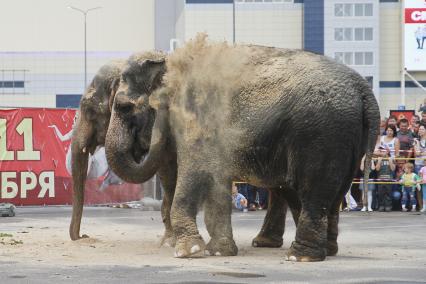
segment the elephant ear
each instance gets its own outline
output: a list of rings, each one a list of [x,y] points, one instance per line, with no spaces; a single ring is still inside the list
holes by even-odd
[[[146,59],[142,61],[131,61],[128,67],[123,73],[123,77],[127,77],[132,81],[134,80],[138,87],[142,89],[145,93],[150,93],[160,86],[162,82],[163,76],[166,71],[165,57],[160,59]]]
[[[115,78],[110,85],[109,89],[110,89],[109,106],[109,110],[112,111],[112,107],[116,93],[118,89],[120,81],[120,78]]]

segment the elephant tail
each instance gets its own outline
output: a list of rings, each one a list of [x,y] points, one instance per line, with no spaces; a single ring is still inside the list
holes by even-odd
[[[379,132],[380,118],[380,114],[378,104],[372,91],[369,85],[364,92],[363,103],[363,139],[365,147],[363,152],[365,153],[364,166],[364,172],[363,183],[364,187],[363,194],[363,206],[367,208],[368,194],[368,181],[371,170],[371,163],[373,156],[373,154]]]

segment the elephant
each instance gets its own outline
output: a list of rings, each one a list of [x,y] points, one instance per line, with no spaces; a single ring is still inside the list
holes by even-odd
[[[161,241],[161,245],[174,247],[175,239],[170,220],[170,210],[175,190],[177,173],[176,154],[173,147],[167,147],[168,155],[163,158],[162,163],[157,162],[149,167],[145,166],[141,171],[139,165],[142,158],[147,152],[150,146],[155,116],[155,110],[149,106],[148,94],[162,85],[165,68],[164,64],[166,55],[160,52],[144,52],[134,54],[127,60],[122,72],[119,86],[114,97],[114,105],[111,111],[111,120],[108,129],[105,147],[109,165],[118,176],[127,182],[136,183],[145,182],[157,174],[164,189],[164,194],[161,209],[162,219],[165,226],[165,232]],[[129,157],[133,158],[130,160],[123,160]],[[120,152],[110,149],[120,149]],[[171,146],[175,142],[169,141]]]
[[[95,150],[98,146],[105,145],[106,130],[109,124],[110,114],[110,108],[112,104],[114,95],[119,83],[121,71],[124,65],[125,60],[114,60],[102,66],[94,77],[81,99],[76,121],[73,127],[71,147],[71,162],[73,186],[73,208],[72,217],[69,230],[70,237],[73,241],[80,239],[80,227],[83,209],[84,197],[84,189],[88,167],[88,163],[89,153],[93,154]],[[82,236],[87,238],[87,235]]]
[[[225,43],[209,43],[204,36],[199,36],[166,58],[130,58],[114,100],[105,144],[108,162],[117,175],[126,180],[125,175],[131,172],[131,176],[149,176],[156,172],[167,171],[173,175],[162,175],[170,187],[168,201],[171,205],[169,212],[162,212],[164,218],[170,213],[170,224],[175,240],[175,257],[187,257],[205,250],[206,255],[237,255],[238,249],[233,238],[231,222],[231,182],[237,180],[244,180],[256,186],[268,188],[272,195],[261,231],[253,241],[254,246],[281,247],[287,204],[292,210],[297,226],[295,239],[285,257],[291,261],[320,261],[337,253],[339,206],[360,164],[362,156],[366,154],[368,162],[371,158],[379,128],[380,115],[377,102],[367,81],[353,70],[324,56],[305,51],[249,45],[229,46]],[[197,228],[196,215],[203,204],[205,213],[204,222],[211,238],[207,246]]]

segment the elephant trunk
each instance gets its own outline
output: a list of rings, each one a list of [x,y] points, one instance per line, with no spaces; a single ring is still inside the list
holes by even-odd
[[[84,122],[80,121],[79,122],[74,132],[79,134],[73,136],[71,147],[72,158],[71,162],[72,168],[73,192],[73,204],[72,217],[69,230],[70,237],[72,240],[76,240],[80,239],[80,227],[83,209],[85,183],[87,174],[89,153],[92,149],[90,149],[88,144],[93,139],[93,130],[87,124],[83,125]],[[90,144],[91,148],[94,147]]]
[[[142,183],[152,178],[159,169],[164,151],[167,143],[168,123],[168,117],[166,109],[165,111],[157,111],[157,116],[155,120],[152,132],[150,147],[148,152],[140,163],[137,161],[141,158],[136,153],[140,147],[137,137],[138,133],[132,133],[132,129],[125,128],[120,120],[116,118],[116,114],[113,112],[105,144],[108,162],[112,170],[122,179],[131,183]]]

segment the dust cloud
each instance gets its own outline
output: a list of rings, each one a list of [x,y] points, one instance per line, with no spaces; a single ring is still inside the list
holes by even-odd
[[[178,140],[188,145],[198,145],[200,150],[212,151],[213,148],[223,154],[229,154],[230,137],[238,137],[238,129],[231,124],[230,117],[233,110],[232,105],[233,96],[239,91],[250,78],[252,73],[249,57],[248,49],[238,46],[231,46],[226,43],[214,43],[207,41],[206,34],[199,34],[195,39],[190,41],[183,47],[177,50],[167,58],[167,70],[164,80],[165,85],[170,95],[170,104],[171,122],[175,135],[181,136]]]

